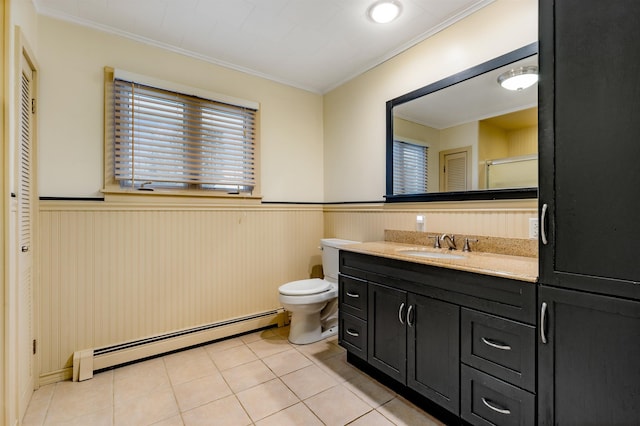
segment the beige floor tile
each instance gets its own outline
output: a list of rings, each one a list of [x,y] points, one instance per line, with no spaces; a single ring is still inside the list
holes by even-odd
[[[404,398],[397,397],[377,409],[378,411],[396,425],[419,426],[417,425],[428,426],[445,426],[445,425],[404,399]]]
[[[310,360],[295,349],[289,349],[289,350],[263,358],[262,360],[278,377],[313,364]]]
[[[132,400],[125,401],[115,406],[114,425],[149,425],[175,416],[179,414],[178,407],[173,393],[170,389],[156,393],[151,393]]]
[[[275,379],[238,393],[237,397],[253,421],[259,420],[297,403],[301,401],[278,379]]]
[[[274,334],[286,340],[288,337],[290,331],[290,327],[289,326],[285,326],[283,327],[279,327],[270,329]]]
[[[232,390],[236,393],[265,382],[275,378],[275,376],[261,360],[257,360],[221,372],[223,376]]]
[[[256,332],[243,335],[238,337],[246,344],[257,341],[263,339],[275,336],[275,332],[271,329],[261,330]]]
[[[316,360],[320,360],[340,354],[346,351],[343,348],[325,341],[321,341],[306,345],[297,345],[295,348],[305,355],[311,358]]]
[[[92,379],[81,382],[76,382],[66,381],[57,383],[52,397],[46,420],[48,422],[60,422],[69,421],[75,418],[113,407],[113,371],[97,374]]]
[[[373,379],[364,375],[360,375],[351,380],[342,384],[374,409],[388,402],[394,398],[396,394],[386,387],[382,385]]]
[[[208,345],[204,346],[204,348],[208,353],[212,353],[221,351],[235,347],[240,346],[245,344],[241,339],[236,337],[236,338],[225,339]]]
[[[217,352],[209,353],[210,356],[219,370],[223,371],[258,359],[254,352],[249,349],[244,343],[243,345]]]
[[[323,424],[315,415],[311,410],[302,403],[298,403],[261,420],[256,422],[256,426],[298,426],[302,425],[307,426],[322,426]]]
[[[252,424],[251,420],[235,396],[233,395],[228,397],[215,401],[186,412],[182,416],[185,426],[201,426],[222,425],[230,425],[237,426],[248,425]]]
[[[253,342],[246,344],[259,358],[262,358],[288,350],[293,348],[290,343],[286,340],[278,338],[274,338],[270,339],[263,339]]]
[[[56,384],[49,384],[51,385],[44,386],[34,392],[32,396],[21,425],[25,426],[40,426],[44,423],[47,412],[49,408]]]
[[[182,412],[187,411],[215,400],[231,395],[233,393],[219,372],[212,375],[197,379],[193,381],[179,384],[174,386],[174,391],[179,407]]]
[[[130,365],[114,371],[114,403],[117,404],[132,399],[140,397],[151,392],[158,392],[166,389],[170,389],[171,386],[168,374],[163,360],[159,358],[152,360],[137,364]]]
[[[62,426],[85,426],[89,425],[94,426],[113,426],[113,409],[110,407],[98,411],[87,414],[65,421],[46,421],[45,426],[51,425]]]
[[[394,424],[378,412],[374,410],[357,419],[349,424],[349,426],[394,426]]]
[[[184,424],[180,415],[178,415],[161,421],[156,423],[153,423],[152,426],[184,426]]]
[[[314,359],[315,364],[317,365],[336,380],[340,382],[351,380],[359,376],[365,376],[362,372],[347,362],[346,357],[346,352],[338,353],[332,356],[320,359]]]
[[[213,362],[205,350],[201,347],[165,356],[164,361],[168,375],[173,385],[187,382],[216,373],[217,369]]]
[[[372,410],[370,406],[365,403],[340,384],[304,401],[307,406],[327,425],[331,426],[336,425],[345,425]]]
[[[317,365],[311,365],[283,376],[281,376],[281,380],[302,400],[306,399],[334,386],[338,383],[327,374],[321,370]]]

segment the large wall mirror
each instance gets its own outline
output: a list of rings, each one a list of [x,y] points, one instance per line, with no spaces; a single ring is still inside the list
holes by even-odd
[[[507,90],[498,83],[498,76],[517,70],[537,71],[537,42],[524,47],[404,95],[387,102],[387,159],[386,202],[415,201],[449,201],[536,198],[538,177],[538,137],[537,84],[518,90]]]

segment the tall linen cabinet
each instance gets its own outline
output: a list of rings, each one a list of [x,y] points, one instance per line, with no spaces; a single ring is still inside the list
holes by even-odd
[[[636,424],[640,419],[640,38],[640,0],[540,0],[540,79],[539,86],[540,187],[539,200],[541,233],[540,252],[540,285],[538,295],[538,424]]]

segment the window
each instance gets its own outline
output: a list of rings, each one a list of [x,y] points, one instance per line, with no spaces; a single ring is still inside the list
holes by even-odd
[[[421,145],[395,140],[393,141],[393,194],[418,194],[427,192],[427,173],[428,147]]]
[[[256,183],[256,109],[202,98],[115,77],[112,81],[112,112],[111,123],[113,130],[111,145],[112,169],[112,179],[122,188],[150,190],[157,188],[179,190],[220,191],[227,193],[253,193]]]

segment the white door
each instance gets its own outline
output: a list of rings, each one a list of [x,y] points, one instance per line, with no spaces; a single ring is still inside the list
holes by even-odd
[[[444,156],[443,172],[444,176],[444,191],[465,191],[468,189],[467,184],[468,179],[467,172],[467,151],[462,151],[448,154]]]
[[[18,135],[17,183],[18,187],[17,237],[18,243],[18,279],[17,328],[18,352],[17,356],[18,376],[18,414],[20,419],[23,417],[34,389],[34,375],[33,278],[33,206],[34,202],[33,183],[34,117],[34,92],[33,71],[28,61],[23,56],[21,68],[19,124]]]

